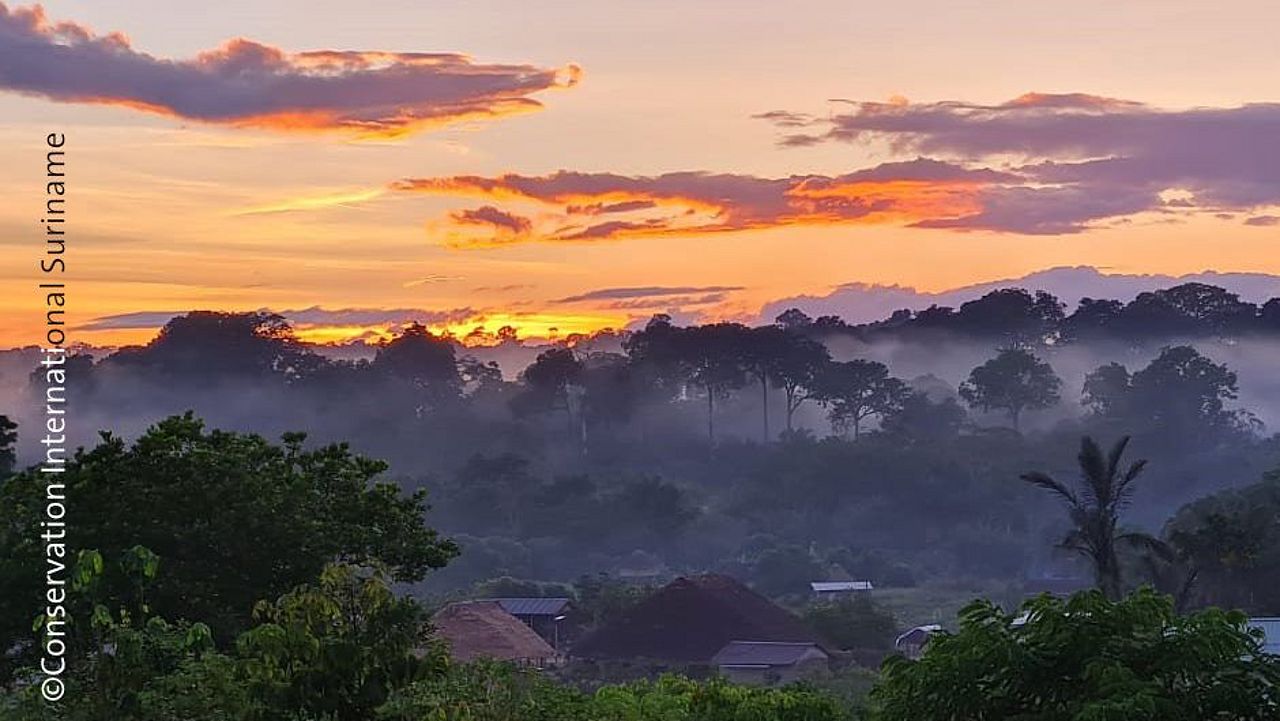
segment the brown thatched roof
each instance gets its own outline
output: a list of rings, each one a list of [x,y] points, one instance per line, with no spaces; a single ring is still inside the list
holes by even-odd
[[[436,613],[431,620],[438,636],[449,643],[452,658],[463,663],[481,658],[516,662],[539,663],[554,660],[557,652],[524,623],[507,612],[495,601],[470,601],[450,604]]]
[[[714,655],[732,641],[776,641],[816,643],[817,639],[795,616],[726,575],[709,574],[700,576],[678,578],[581,641],[574,648],[574,656],[597,659],[649,659],[699,664],[710,662]]]

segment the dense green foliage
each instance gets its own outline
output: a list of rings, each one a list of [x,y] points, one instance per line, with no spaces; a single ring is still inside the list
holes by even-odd
[[[455,667],[446,675],[416,683],[397,694],[380,712],[378,718],[393,721],[568,721],[833,721],[852,718],[850,712],[828,696],[803,687],[776,689],[753,688],[732,685],[720,680],[698,682],[670,675],[656,681],[604,686],[590,695],[555,683],[535,674],[498,665],[480,665]]]
[[[118,558],[135,545],[146,547],[160,557],[165,570],[147,592],[147,602],[157,615],[171,619],[198,619],[210,625],[219,640],[228,640],[247,627],[255,604],[315,578],[328,562],[384,564],[397,581],[420,580],[428,569],[442,567],[456,552],[455,546],[424,525],[424,494],[403,495],[397,486],[376,480],[386,465],[354,454],[342,444],[305,451],[301,434],[287,435],[283,446],[274,445],[257,435],[207,430],[190,414],[159,422],[133,444],[107,433],[96,447],[78,453],[58,479],[66,485],[68,527],[75,529],[74,548],[94,549],[107,558]],[[45,513],[45,478],[32,470],[12,476],[0,486],[0,588],[0,648],[11,648],[30,636],[31,602],[43,594],[45,550],[39,524]],[[135,593],[129,581],[109,575],[103,579],[103,603],[114,609]]]
[[[1244,614],[1211,609],[1186,616],[1176,615],[1171,600],[1145,589],[1121,601],[1110,602],[1099,592],[1081,593],[1064,602],[1044,596],[1025,605],[1025,624],[987,602],[976,602],[962,612],[958,633],[933,637],[924,656],[918,662],[895,656],[885,664],[882,683],[871,693],[877,721],[919,721],[923,719],[964,719],[974,721],[1205,721],[1209,719],[1264,721],[1280,716],[1280,658],[1261,655],[1259,641],[1247,631]]]
[[[863,649],[884,651],[890,649],[899,627],[893,615],[880,607],[866,594],[830,602],[813,603],[803,611],[803,618],[818,636],[841,650]]]
[[[1187,505],[1172,518],[1163,534],[1176,553],[1172,576],[1163,590],[1177,595],[1187,605],[1215,605],[1230,608],[1280,609],[1280,470],[1272,470],[1257,484],[1216,494]]]
[[[11,472],[16,461],[16,452],[15,445],[17,438],[17,424],[6,416],[0,414],[0,479]]]

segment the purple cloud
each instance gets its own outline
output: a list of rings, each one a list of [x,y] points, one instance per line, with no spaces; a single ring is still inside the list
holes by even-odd
[[[783,145],[809,145],[824,142],[882,143],[895,153],[916,153],[972,163],[1004,164],[1020,182],[986,188],[979,200],[983,211],[961,219],[926,219],[917,223],[921,227],[989,229],[1023,233],[1076,233],[1094,221],[1152,210],[1181,208],[1211,212],[1238,211],[1280,205],[1280,103],[1260,103],[1231,108],[1160,109],[1137,102],[1079,94],[1029,94],[1003,104],[983,105],[959,102],[909,103],[849,102],[850,110],[805,123],[813,132],[783,136]],[[788,131],[798,128],[795,115],[763,116]],[[1159,194],[1175,189],[1188,197],[1165,202]]]
[[[40,6],[10,8],[0,1],[0,89],[66,102],[116,105],[202,122],[283,130],[344,130],[363,135],[394,136],[464,119],[498,116],[542,107],[530,94],[576,83],[580,72],[576,65],[556,70],[525,65],[477,64],[464,55],[452,53],[398,53],[375,51],[318,51],[291,53],[245,39],[235,39],[218,48],[184,60],[166,60],[135,50],[120,32],[101,36],[74,22],[49,22]]]
[[[488,226],[498,231],[517,236],[528,233],[532,226],[531,221],[527,218],[501,210],[493,206],[487,205],[474,209],[456,211],[450,214],[453,222],[460,225],[471,225]]]

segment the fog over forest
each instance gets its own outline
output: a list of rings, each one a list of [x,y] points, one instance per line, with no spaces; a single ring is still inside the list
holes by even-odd
[[[309,346],[296,341],[284,320],[264,314],[194,313],[174,319],[149,345],[74,359],[69,371],[77,444],[92,445],[100,428],[131,439],[162,418],[192,410],[208,427],[259,433],[271,438],[303,430],[310,445],[339,441],[390,464],[389,476],[406,488],[428,491],[433,525],[460,541],[464,554],[417,589],[431,596],[506,577],[558,583],[593,574],[650,579],[706,570],[730,573],[774,598],[803,593],[808,581],[832,577],[868,578],[883,587],[965,580],[1008,583],[1088,574],[1071,556],[1053,550],[1067,523],[1058,505],[1018,479],[1033,469],[1072,478],[1081,436],[1092,435],[1105,445],[1132,434],[1130,456],[1151,461],[1126,521],[1160,534],[1183,505],[1224,489],[1249,487],[1280,462],[1280,382],[1273,370],[1280,344],[1280,299],[1254,304],[1216,286],[1188,283],[1118,301],[1085,299],[1072,309],[1046,293],[1000,288],[953,308],[928,307],[861,324],[789,310],[756,328],[726,323],[686,327],[660,315],[638,330],[555,343],[508,340],[475,348],[410,325],[391,342],[366,349]],[[18,422],[19,465],[36,462],[40,452],[29,375],[37,355],[28,349],[0,354],[0,410]]]

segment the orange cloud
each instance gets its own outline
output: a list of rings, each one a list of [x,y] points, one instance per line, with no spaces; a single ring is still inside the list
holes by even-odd
[[[476,248],[531,241],[590,241],[603,239],[714,233],[798,225],[898,222],[913,223],[960,218],[981,211],[979,198],[984,188],[1013,179],[1007,174],[921,158],[836,176],[807,175],[773,179],[742,175],[684,172],[648,177],[560,172],[545,176],[504,175],[496,177],[465,176],[407,179],[391,185],[395,191],[472,198],[533,207],[533,215],[487,205],[474,210],[456,211],[434,225],[442,226],[444,241],[453,247]],[[480,215],[489,218],[487,232],[478,232]],[[501,214],[501,223],[491,220]]]
[[[395,137],[445,124],[539,110],[541,104],[529,96],[539,91],[574,86],[582,73],[578,67],[542,68],[527,65],[481,64],[457,53],[396,53],[380,51],[316,51],[292,53],[239,37],[187,60],[162,60],[136,50],[122,33],[99,36],[75,22],[49,22],[40,6],[12,8],[0,2],[0,88],[62,102],[112,105],[199,122],[286,131],[342,131],[356,136]]]

